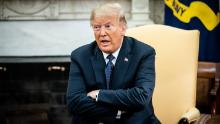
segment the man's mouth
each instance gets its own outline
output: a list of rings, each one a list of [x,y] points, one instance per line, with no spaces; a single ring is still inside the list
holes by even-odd
[[[105,46],[110,44],[110,41],[106,40],[101,40],[101,44]]]

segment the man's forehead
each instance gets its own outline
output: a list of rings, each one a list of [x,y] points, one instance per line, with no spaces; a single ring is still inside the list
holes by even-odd
[[[118,21],[119,21],[119,20],[118,16],[114,15],[109,15],[111,16],[106,15],[104,16],[95,16],[93,22],[94,23],[100,23],[98,22],[105,23],[114,23]]]
[[[94,22],[93,25],[105,25],[112,24],[112,21],[108,21],[104,22]]]

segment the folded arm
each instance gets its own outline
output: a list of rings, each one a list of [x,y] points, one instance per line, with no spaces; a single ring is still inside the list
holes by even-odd
[[[111,117],[116,116],[117,112],[117,110],[112,107],[113,106],[98,103],[94,101],[91,97],[87,96],[87,92],[86,87],[83,80],[82,75],[80,71],[79,67],[76,62],[72,61],[71,63],[69,81],[68,80],[67,96],[66,94],[67,101],[67,105],[68,109],[72,114],[87,117],[96,117],[94,118]]]
[[[155,84],[155,58],[155,52],[153,51],[149,56],[145,56],[141,59],[139,65],[138,63],[138,68],[136,73],[134,82],[128,82],[134,84],[134,87],[127,89],[108,90],[102,89],[99,91],[98,98],[98,102],[105,103],[112,105],[114,105],[117,109],[121,110],[130,111],[137,111],[141,109],[147,105],[151,100]]]

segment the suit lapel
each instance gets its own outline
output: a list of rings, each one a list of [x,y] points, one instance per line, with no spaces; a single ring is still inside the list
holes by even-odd
[[[130,63],[131,57],[130,51],[131,51],[130,45],[129,45],[127,41],[128,39],[125,37],[120,51],[117,59],[113,73],[112,79],[110,84],[110,88],[113,89],[122,88],[125,84],[123,83],[123,79],[125,78],[129,63]]]
[[[98,46],[96,46],[94,52],[94,56],[93,56],[90,58],[94,72],[96,80],[96,82],[100,84],[102,86],[99,88],[106,88],[105,73],[105,66],[106,64],[103,56],[102,53],[98,48]]]

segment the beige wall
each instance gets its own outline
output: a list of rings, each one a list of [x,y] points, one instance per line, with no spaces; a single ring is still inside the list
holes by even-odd
[[[164,5],[164,0],[150,0],[149,3],[149,7],[151,14],[150,12],[150,17],[153,21],[154,23],[159,24],[163,24],[164,20],[164,9],[165,3]]]
[[[130,22],[131,26],[136,26],[145,24],[156,23],[163,23],[163,11],[164,9],[163,0],[107,0],[91,0],[36,0],[27,0],[29,1],[23,0],[0,0],[0,20],[88,20],[89,18],[90,13],[91,9],[100,4],[107,2],[119,2],[123,7],[126,13],[127,18]]]

